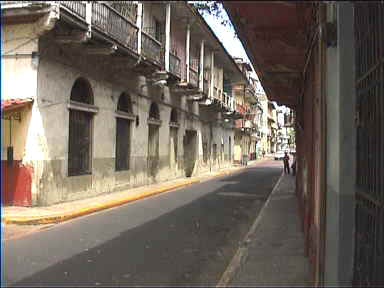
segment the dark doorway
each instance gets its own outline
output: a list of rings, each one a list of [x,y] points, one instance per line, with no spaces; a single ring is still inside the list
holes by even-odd
[[[186,130],[186,133],[183,140],[184,154],[184,168],[186,176],[187,177],[191,177],[192,174],[195,166],[196,158],[197,133],[197,131],[191,130]]]
[[[178,158],[178,116],[177,112],[175,108],[174,107],[171,111],[170,118],[170,128],[169,149],[169,159],[170,167],[173,169],[177,168]]]
[[[126,119],[117,117],[116,120],[116,144],[115,163],[115,167],[116,171],[127,170],[130,168],[130,163],[131,125],[131,120]],[[132,114],[132,106],[130,98],[128,94],[122,93],[119,99],[117,107],[117,111]]]
[[[159,109],[156,103],[152,103],[150,107],[148,123],[148,174],[152,177],[156,177],[159,169],[159,134],[160,116]]]

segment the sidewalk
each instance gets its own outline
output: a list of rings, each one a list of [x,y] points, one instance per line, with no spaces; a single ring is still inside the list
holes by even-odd
[[[226,168],[213,172],[208,172],[195,177],[187,178],[182,178],[157,184],[144,186],[123,191],[106,194],[85,199],[68,202],[42,207],[22,207],[10,206],[2,207],[2,223],[7,224],[24,224],[22,225],[57,223],[106,209],[122,205],[130,202],[190,185],[196,183],[206,181],[213,178],[231,174],[246,168],[247,166],[237,167],[233,166],[230,168]],[[264,159],[256,160],[248,163],[250,166],[268,160]]]
[[[242,244],[217,286],[300,286],[311,286],[309,261],[304,255],[304,240],[299,221],[297,202],[295,194],[295,178],[291,175],[282,175],[267,201]]]

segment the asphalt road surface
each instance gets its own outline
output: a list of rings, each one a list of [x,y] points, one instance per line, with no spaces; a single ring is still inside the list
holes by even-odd
[[[220,279],[244,237],[255,219],[282,172],[282,162],[271,160],[232,175],[218,178],[173,191],[79,218],[13,239],[3,241],[2,261],[3,285],[22,286],[99,286],[123,285],[127,286],[152,285],[174,286],[187,285],[215,285]]]

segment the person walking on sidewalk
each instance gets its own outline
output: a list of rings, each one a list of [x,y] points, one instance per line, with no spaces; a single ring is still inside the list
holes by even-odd
[[[283,160],[284,164],[284,173],[286,174],[290,174],[289,160],[289,156],[287,152],[285,152]]]

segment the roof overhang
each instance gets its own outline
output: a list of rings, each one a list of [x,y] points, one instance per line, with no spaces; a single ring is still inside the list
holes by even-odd
[[[243,45],[248,55],[267,95],[269,100],[278,102],[281,105],[285,105],[289,107],[294,107],[302,90],[303,84],[303,73],[314,27],[313,26],[313,3],[297,2],[274,1],[268,2],[260,1],[241,2],[243,1],[223,1],[224,6],[239,38]]]
[[[23,99],[10,99],[2,100],[1,103],[1,112],[4,113],[13,111],[21,109],[21,108],[32,104],[33,100],[32,98],[27,98]]]

